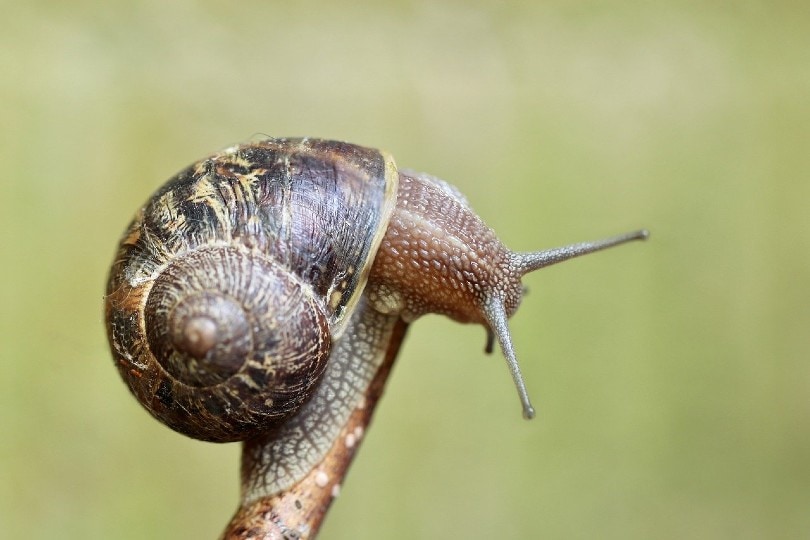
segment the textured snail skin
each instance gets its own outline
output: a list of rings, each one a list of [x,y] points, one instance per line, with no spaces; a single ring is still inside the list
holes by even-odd
[[[372,299],[374,307],[382,312],[399,313],[404,320],[411,321],[427,313],[443,314],[461,323],[488,324],[483,307],[491,296],[496,295],[504,304],[508,317],[516,311],[522,295],[521,274],[512,264],[511,252],[505,247],[490,228],[474,213],[466,199],[456,188],[437,178],[412,171],[401,171],[396,208],[373,264],[367,294]]]

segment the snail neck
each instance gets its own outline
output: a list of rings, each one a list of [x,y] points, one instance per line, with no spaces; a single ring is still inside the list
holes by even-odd
[[[427,313],[444,314],[457,321],[486,324],[482,308],[496,291],[510,316],[518,306],[521,294],[520,276],[512,271],[511,254],[487,225],[473,212],[465,198],[454,187],[439,179],[425,174],[401,171],[396,207],[372,267],[369,279],[368,295],[375,308],[384,313],[398,313],[407,322]]]

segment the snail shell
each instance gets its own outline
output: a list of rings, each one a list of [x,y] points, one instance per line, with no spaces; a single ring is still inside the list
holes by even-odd
[[[133,393],[148,411],[171,428],[198,439],[221,442],[245,439],[274,428],[301,408],[321,381],[334,341],[340,337],[356,306],[395,204],[398,174],[389,154],[341,142],[306,139],[271,139],[233,147],[188,167],[163,186],[137,214],[122,240],[108,280],[106,307],[108,337],[119,371]]]

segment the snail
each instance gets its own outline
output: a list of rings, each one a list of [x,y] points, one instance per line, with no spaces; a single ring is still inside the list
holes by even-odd
[[[526,418],[535,416],[506,323],[519,306],[523,293],[522,276],[544,266],[648,236],[644,230],[596,241],[529,253],[510,252],[476,214],[456,187],[430,175],[398,169],[389,153],[343,142],[309,138],[267,139],[234,146],[193,164],[172,178],[140,209],[124,233],[110,271],[105,300],[106,327],[114,362],[130,390],[151,414],[172,429],[201,440],[223,442],[262,438],[243,470],[244,498],[253,500],[279,493],[301,480],[326,453],[379,369],[397,321],[409,323],[426,313],[442,313],[459,322],[482,324],[487,331],[486,351],[492,352],[496,340],[504,355]]]

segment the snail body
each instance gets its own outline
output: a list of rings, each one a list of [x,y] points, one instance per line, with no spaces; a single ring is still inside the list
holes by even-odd
[[[488,352],[496,339],[506,358],[527,418],[534,416],[506,323],[520,305],[523,275],[543,266],[647,236],[645,231],[538,252],[516,253],[508,250],[474,212],[457,189],[429,175],[398,169],[388,153],[342,142],[305,139],[270,139],[234,146],[189,166],[160,188],[140,210],[124,234],[110,273],[105,303],[108,338],[117,367],[133,394],[152,415],[176,431],[206,441],[260,440],[243,462],[244,496],[249,500],[283,491],[304,476],[327,451],[381,365],[393,327],[399,319],[409,322],[426,313],[441,313],[461,322],[485,325]]]

